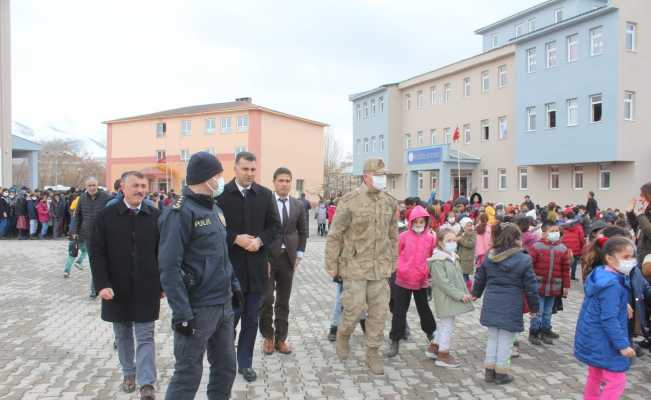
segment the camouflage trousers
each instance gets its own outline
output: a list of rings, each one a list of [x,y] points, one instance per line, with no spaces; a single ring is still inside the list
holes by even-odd
[[[343,315],[338,329],[341,334],[345,336],[350,336],[353,332],[364,311],[367,311],[366,327],[367,347],[372,348],[379,348],[383,343],[385,323],[388,314],[389,292],[389,287],[387,279],[377,280],[355,280],[343,279],[343,293],[342,297]]]

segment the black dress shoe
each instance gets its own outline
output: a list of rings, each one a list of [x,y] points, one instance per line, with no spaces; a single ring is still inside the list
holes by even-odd
[[[238,370],[238,374],[239,372],[247,382],[253,382],[257,379],[257,375],[254,369],[250,368],[242,368]]]

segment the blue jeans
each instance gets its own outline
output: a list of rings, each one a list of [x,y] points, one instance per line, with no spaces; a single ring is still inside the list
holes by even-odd
[[[331,321],[330,325],[334,327],[338,327],[340,322],[342,310],[341,300],[343,288],[343,285],[340,283],[336,283],[336,295],[335,302],[332,309]]]
[[[40,237],[42,239],[46,237],[48,232],[49,224],[48,222],[45,222],[41,224],[41,228]]]
[[[8,218],[0,218],[0,238],[2,238],[6,235],[7,231],[8,223]]]
[[[29,222],[29,232],[30,236],[33,236],[37,234],[38,228],[38,220],[34,219],[30,219]]]
[[[237,364],[239,369],[252,367],[253,354],[258,328],[259,312],[262,297],[261,293],[245,293],[245,304],[240,306],[234,310],[234,327],[241,321],[237,349]]]
[[[549,296],[539,296],[539,310],[536,318],[532,318],[530,327],[532,331],[536,332],[543,331],[550,331],[552,328],[551,321],[553,308],[555,301],[555,297]]]
[[[156,372],[154,330],[155,325],[154,320],[150,322],[113,322],[113,328],[116,341],[119,360],[122,368],[123,376],[136,376],[137,384],[141,387],[144,385],[153,385],[156,381]],[[134,330],[137,346],[134,351]]]
[[[234,343],[234,316],[230,301],[223,305],[204,307],[193,309],[196,334],[192,336],[185,336],[174,331],[174,348],[175,362],[174,373],[169,384],[165,399],[170,400],[194,400],[202,378],[204,353],[208,352],[207,357],[210,364],[210,371],[207,389],[207,396],[208,400],[229,399],[236,372],[236,361]]]

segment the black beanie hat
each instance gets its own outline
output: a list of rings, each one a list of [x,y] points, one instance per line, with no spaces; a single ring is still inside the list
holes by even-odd
[[[201,151],[192,155],[187,165],[186,182],[189,185],[193,185],[202,183],[208,180],[217,174],[222,172],[223,168],[219,160],[213,155],[205,151]]]

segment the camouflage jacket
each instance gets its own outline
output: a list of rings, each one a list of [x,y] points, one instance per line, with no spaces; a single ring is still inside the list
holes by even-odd
[[[398,215],[397,201],[390,195],[384,192],[373,192],[363,185],[340,199],[336,211],[333,222],[326,241],[325,262],[326,271],[344,279],[361,280],[378,280],[388,278],[395,269],[397,256],[398,229],[397,225]]]

